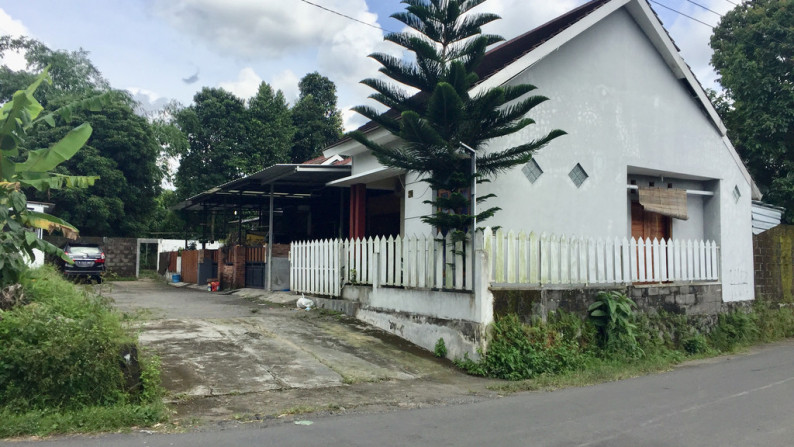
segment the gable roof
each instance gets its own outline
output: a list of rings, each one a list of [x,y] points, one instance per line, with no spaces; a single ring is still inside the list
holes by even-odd
[[[480,78],[478,82],[479,84],[519,58],[578,21],[598,8],[609,2],[611,0],[592,0],[530,31],[501,44],[487,51],[481,63],[475,71]],[[378,124],[373,121],[369,121],[356,130],[366,132],[378,128]],[[349,137],[344,137],[325,149],[331,148],[351,140]],[[393,117],[398,116],[398,111],[391,109],[385,113]]]
[[[584,32],[617,10],[625,8],[653,45],[671,70],[687,89],[722,137],[724,145],[729,152],[745,178],[751,186],[753,199],[760,200],[761,194],[732,144],[727,137],[727,130],[719,115],[692,71],[680,55],[678,48],[654,11],[646,0],[592,0],[528,32],[488,50],[476,72],[480,77],[479,83],[472,88],[473,93],[505,84],[513,78]],[[354,140],[346,137],[325,148],[326,150],[341,149],[340,153],[353,154],[339,147]],[[380,129],[377,123],[370,121],[357,129],[365,134]],[[393,109],[386,113],[397,117],[397,111]]]
[[[481,82],[490,77],[505,67],[536,48],[599,8],[609,2],[609,0],[593,0],[582,5],[527,32],[501,44],[489,50],[476,70]]]

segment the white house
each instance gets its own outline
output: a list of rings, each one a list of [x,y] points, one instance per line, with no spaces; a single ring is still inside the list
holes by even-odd
[[[54,205],[50,203],[33,202],[29,201],[27,203],[27,210],[44,213],[50,211]],[[33,250],[35,257],[32,261],[26,258],[28,265],[35,268],[44,265],[45,257],[44,253],[37,249]],[[36,229],[35,232],[37,237],[41,239],[43,235],[43,229]]]
[[[537,153],[531,163],[516,168],[479,187],[478,195],[493,193],[497,196],[486,203],[503,209],[485,224],[512,230],[610,240],[625,238],[694,241],[696,255],[699,241],[716,242],[715,263],[724,301],[753,300],[751,201],[761,195],[725,133],[726,129],[705,93],[646,0],[595,0],[489,51],[480,69],[481,81],[474,90],[526,82],[538,86],[538,93],[551,98],[530,113],[538,124],[491,144],[492,148],[514,146],[557,127],[568,132]],[[352,140],[344,140],[326,149],[325,155],[352,156],[352,175],[328,184],[351,188],[350,237],[431,234],[431,229],[419,219],[433,211],[426,202],[434,192],[414,174],[381,166],[367,148]],[[371,139],[382,144],[397,143],[394,136],[370,123],[362,128]],[[654,196],[640,204],[640,188]]]

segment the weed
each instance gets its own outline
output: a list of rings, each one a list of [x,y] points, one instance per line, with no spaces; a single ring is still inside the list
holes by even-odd
[[[706,337],[699,333],[691,336],[683,340],[682,345],[684,349],[688,354],[692,355],[703,354],[707,353],[710,349]]]
[[[623,293],[616,291],[603,291],[598,293],[596,300],[589,306],[588,311],[589,318],[599,329],[599,334],[602,346],[607,353],[623,355],[631,357],[639,357],[642,353],[636,338],[635,331],[637,327],[633,322],[635,303]]]
[[[434,349],[434,353],[436,357],[441,358],[445,358],[447,354],[447,350],[444,339],[443,338],[439,338],[435,345]]]
[[[574,369],[580,366],[583,359],[576,340],[548,325],[540,323],[536,326],[524,325],[515,314],[509,314],[498,319],[493,325],[488,350],[480,361],[473,361],[465,354],[464,359],[455,361],[458,366],[471,374],[514,380],[526,379],[544,374],[553,374]]]
[[[4,438],[25,435],[45,436],[60,433],[76,433],[103,432],[121,430],[134,426],[150,426],[165,420],[166,410],[162,403],[153,403],[144,405],[122,404],[103,406],[92,406],[67,411],[58,409],[38,410],[33,410],[21,413],[7,409],[0,411],[0,438]]]
[[[759,339],[760,332],[754,320],[749,313],[746,313],[739,310],[719,315],[718,323],[709,335],[709,341],[712,346],[719,351],[726,352],[730,352],[741,346],[745,346]]]

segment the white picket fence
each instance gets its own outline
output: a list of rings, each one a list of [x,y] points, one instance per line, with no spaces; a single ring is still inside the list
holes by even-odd
[[[714,241],[669,239],[662,240],[615,238],[607,239],[574,237],[496,230],[485,228],[480,242],[490,261],[491,284],[564,285],[712,281],[719,280],[719,248]],[[376,281],[381,286],[432,288],[443,290],[471,290],[472,270],[470,242],[454,242],[439,235],[435,236],[373,238],[361,239],[334,239],[291,243],[290,255],[290,282],[292,291],[340,297],[343,284],[372,284]]]
[[[542,234],[498,230],[494,232],[489,228],[485,228],[483,236],[483,247],[491,261],[491,283],[509,284],[562,285],[587,284],[614,284],[666,282],[716,281],[719,277],[719,248],[714,241],[668,239],[662,240],[616,238],[610,239],[571,237]]]
[[[290,252],[290,284],[293,291],[322,295],[339,296],[343,284],[372,284],[377,279],[380,286],[389,286],[465,290],[471,288],[471,256],[470,243],[454,242],[440,235],[432,236],[406,237],[380,237],[361,239],[339,239],[299,242],[292,242]]]

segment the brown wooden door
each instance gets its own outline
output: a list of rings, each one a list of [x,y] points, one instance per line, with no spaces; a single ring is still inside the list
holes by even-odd
[[[648,212],[637,202],[631,202],[631,236],[636,239],[640,238],[653,240],[655,238],[660,241],[664,239],[666,240],[672,238],[672,225],[671,218],[657,213]]]
[[[638,202],[631,202],[631,236],[635,239],[639,241],[640,238],[652,241],[657,238],[661,243],[661,239],[668,240],[672,237],[672,220],[669,216],[664,216],[660,214],[646,211]],[[653,260],[645,258],[645,252],[639,252],[639,248],[636,256],[644,258],[644,266]],[[659,268],[659,266],[654,266],[654,269]]]

